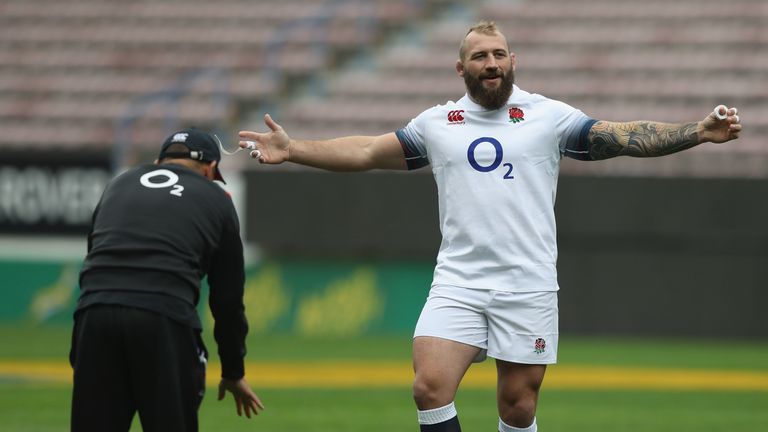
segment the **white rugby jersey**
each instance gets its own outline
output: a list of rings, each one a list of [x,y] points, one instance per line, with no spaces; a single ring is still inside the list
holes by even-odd
[[[469,288],[517,292],[558,290],[556,266],[557,252],[554,208],[561,155],[587,160],[586,135],[595,121],[569,105],[524,91],[515,86],[506,108],[490,111],[475,103],[466,95],[458,101],[436,106],[423,112],[396,133],[404,149],[409,170],[431,164],[438,191],[440,224],[442,240],[434,273],[433,286],[443,284]]]

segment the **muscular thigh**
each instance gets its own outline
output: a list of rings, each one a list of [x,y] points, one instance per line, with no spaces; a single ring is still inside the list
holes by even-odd
[[[415,376],[415,385],[419,392],[427,392],[442,403],[450,402],[463,376],[473,361],[487,345],[487,322],[483,311],[488,302],[488,291],[439,286],[432,289],[421,314],[414,333],[413,354]]]
[[[458,384],[480,349],[473,346],[440,338],[424,336],[414,338],[413,349],[413,359],[416,375],[428,380],[444,382],[450,386],[452,382]]]

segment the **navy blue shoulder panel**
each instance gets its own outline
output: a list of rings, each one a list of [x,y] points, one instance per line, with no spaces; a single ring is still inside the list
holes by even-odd
[[[417,148],[407,135],[405,129],[400,129],[396,131],[396,135],[403,149],[408,170],[414,170],[429,165],[429,161],[426,155],[419,152]]]
[[[588,135],[591,128],[598,120],[590,119],[585,122],[580,131],[578,139],[574,141],[566,146],[564,155],[570,158],[578,160],[587,161],[593,160],[589,153],[589,146]]]

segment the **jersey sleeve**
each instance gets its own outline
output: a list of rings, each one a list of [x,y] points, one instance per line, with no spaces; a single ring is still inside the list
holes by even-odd
[[[236,380],[244,377],[244,358],[246,353],[245,340],[248,330],[243,301],[245,274],[244,267],[243,248],[239,233],[239,223],[233,205],[230,214],[223,227],[223,232],[220,245],[213,257],[212,265],[208,275],[208,280],[210,288],[209,299],[209,306],[214,319],[214,337],[217,343],[218,352],[222,367],[222,378]]]
[[[564,156],[579,160],[593,160],[589,154],[589,144],[587,138],[589,131],[596,120],[589,117],[581,111],[559,101],[551,101],[551,105],[549,108],[555,117],[556,130],[560,152]]]
[[[425,113],[423,113],[410,121],[407,126],[396,131],[396,135],[403,149],[408,169],[412,170],[424,167],[430,163],[428,157],[425,142]]]

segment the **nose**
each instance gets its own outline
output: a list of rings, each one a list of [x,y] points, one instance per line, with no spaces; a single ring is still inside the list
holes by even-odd
[[[494,56],[489,56],[489,60],[486,62],[485,69],[489,71],[495,71],[499,69],[499,66]]]

